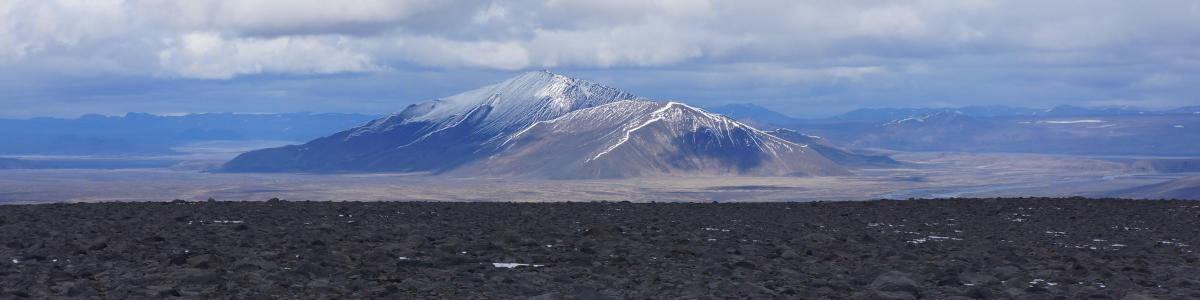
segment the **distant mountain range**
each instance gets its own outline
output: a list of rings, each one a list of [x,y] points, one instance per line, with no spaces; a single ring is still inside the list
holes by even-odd
[[[783,114],[754,104],[742,103],[744,104],[731,104],[709,107],[706,110],[733,118],[743,122],[746,122],[761,128],[766,127],[775,127],[781,125],[787,125],[800,122],[801,120]]]
[[[1126,108],[1087,108],[1072,106],[1061,106],[1043,110],[1002,106],[975,106],[959,108],[894,108],[860,109],[829,118],[815,119],[788,119],[761,107],[743,110],[740,121],[756,124],[771,128],[787,128],[825,137],[830,141],[851,148],[874,148],[907,151],[1012,152],[1100,155],[1145,155],[1190,156],[1200,155],[1200,119],[1200,106],[1157,111]]]
[[[765,127],[784,127],[800,124],[841,123],[854,122],[883,122],[938,113],[944,111],[956,112],[965,116],[977,118],[1026,117],[1072,117],[1095,116],[1151,116],[1174,115],[1200,115],[1200,106],[1191,106],[1165,110],[1151,110],[1126,107],[1083,107],[1067,105],[1058,106],[1048,109],[1040,109],[1004,106],[970,106],[954,108],[864,108],[825,118],[795,118],[755,104],[742,103],[708,107],[709,111],[725,115],[740,121],[763,125]]]
[[[0,170],[9,169],[22,169],[39,168],[43,167],[40,163],[10,158],[4,158],[0,157]]]
[[[546,72],[530,72],[491,86],[414,105],[382,119],[375,115],[322,113],[251,114],[219,113],[165,116],[137,113],[118,116],[89,115],[78,118],[0,119],[0,155],[154,155],[175,153],[182,146],[217,140],[248,141],[311,141],[306,144],[249,152],[226,164],[223,170],[243,172],[426,172],[472,176],[518,176],[560,178],[606,178],[684,174],[806,175],[845,174],[847,168],[889,166],[899,164],[881,153],[893,151],[1015,152],[1102,155],[1198,156],[1200,147],[1200,105],[1155,111],[1124,107],[1094,108],[1059,106],[1048,110],[1002,106],[975,106],[956,108],[869,108],[821,119],[798,119],[752,104],[730,104],[702,109],[676,102],[655,102],[610,87]],[[45,160],[0,160],[0,168],[74,167],[79,164],[54,164]]]
[[[541,178],[614,178],[669,175],[847,175],[847,169],[805,144],[788,141],[727,117],[677,102],[654,102],[611,87],[543,71],[525,73],[500,83],[448,97],[412,105],[403,111],[339,133],[303,144],[248,152],[227,163],[222,170],[234,172],[426,172],[467,176],[534,177]]]
[[[1190,176],[1159,183],[1136,187],[1120,191],[1114,192],[1112,196],[1139,199],[1179,199],[1200,200],[1200,176]]]
[[[821,137],[806,134],[793,130],[783,128],[768,131],[768,133],[792,142],[805,145],[833,161],[843,166],[854,167],[894,167],[902,164],[885,155],[862,153],[855,151],[845,149]]]
[[[360,125],[379,116],[372,115],[324,113],[244,114],[223,113],[195,114],[180,116],[162,116],[140,113],[130,113],[124,116],[87,115],[76,119],[50,118],[18,119],[0,119],[0,144],[0,154],[74,155],[153,154],[172,153],[172,148],[198,141],[223,140],[270,140],[303,141],[330,134],[341,128]]]

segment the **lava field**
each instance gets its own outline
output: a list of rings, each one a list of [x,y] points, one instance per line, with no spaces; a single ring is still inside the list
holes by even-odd
[[[1200,202],[1068,198],[1064,199],[1026,198],[790,203],[434,203],[408,202],[163,202],[0,205],[0,298],[267,298],[618,299],[706,298],[867,299],[1200,299],[1200,255],[1194,252],[1200,243]]]

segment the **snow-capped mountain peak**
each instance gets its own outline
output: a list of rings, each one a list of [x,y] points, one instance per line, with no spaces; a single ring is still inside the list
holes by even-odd
[[[575,110],[601,105],[621,100],[639,99],[632,94],[610,87],[545,71],[533,71],[522,74],[499,83],[418,104],[411,105],[403,111],[359,128],[359,133],[351,134],[351,138],[370,132],[386,131],[397,126],[413,123],[432,123],[435,131],[458,126],[468,121],[472,122],[477,133],[494,135],[518,131],[533,123],[554,119]]]
[[[509,175],[574,178],[620,177],[685,174],[822,175],[845,174],[844,168],[804,146],[764,132],[730,118],[679,102],[653,102],[611,87],[544,71],[525,73],[493,85],[409,106],[403,111],[352,129],[302,145],[248,152],[225,165],[228,171],[368,171],[457,173],[477,175]]]

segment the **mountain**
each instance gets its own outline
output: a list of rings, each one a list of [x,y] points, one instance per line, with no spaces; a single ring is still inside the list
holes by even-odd
[[[7,141],[0,144],[0,154],[72,155],[151,154],[173,153],[172,148],[200,141],[223,140],[278,140],[293,141],[308,140],[329,134],[339,129],[362,124],[379,116],[355,114],[317,113],[254,114],[216,113],[194,114],[179,116],[163,116],[141,113],[130,113],[123,116],[86,115],[76,119],[48,118],[20,119],[0,119],[0,140]]]
[[[991,128],[989,123],[967,115],[957,109],[942,109],[922,114],[893,120],[871,127],[871,131],[854,139],[850,145],[854,147],[869,148],[882,148],[924,151],[935,150],[938,145],[957,145],[971,147],[971,151],[986,151],[990,145],[974,143],[976,138],[988,132]]]
[[[805,145],[816,151],[823,156],[842,166],[863,167],[889,167],[898,166],[902,164],[885,155],[874,155],[864,154],[844,149],[819,136],[815,136],[788,129],[777,129],[766,132],[772,135],[794,143]]]
[[[955,109],[968,116],[975,117],[1003,117],[1026,116],[1034,115],[1040,110],[1036,109],[1020,107],[1016,107],[1000,105],[992,105],[990,106],[968,106]]]
[[[797,122],[814,123],[863,122],[878,122],[934,113],[947,110],[959,111],[964,115],[977,118],[1036,117],[1064,117],[1160,115],[1200,114],[1200,106],[1183,107],[1169,110],[1153,110],[1139,109],[1125,106],[1121,107],[1083,107],[1067,105],[1058,106],[1048,109],[1038,109],[997,105],[991,106],[969,106],[954,108],[867,108],[854,110],[843,114],[823,119],[813,119],[797,120]]]
[[[788,128],[824,137],[853,149],[875,148],[905,151],[999,152],[1086,155],[1120,155],[1191,156],[1200,155],[1200,130],[1200,114],[1191,114],[1156,112],[1152,113],[1131,113],[1118,108],[1107,110],[1081,109],[1062,107],[1051,116],[1037,114],[1014,116],[978,117],[959,109],[922,109],[921,113],[884,121],[833,121],[798,123]]]
[[[1190,176],[1159,183],[1153,184],[1117,191],[1108,196],[1142,199],[1175,199],[1200,200],[1200,176]]]
[[[671,175],[758,175],[769,176],[792,175],[846,175],[845,169],[804,145],[789,142],[724,116],[711,113],[678,102],[620,101],[592,108],[579,110],[552,120],[537,123],[509,138],[503,151],[479,164],[483,174],[559,178],[614,178]]]
[[[1187,114],[1200,115],[1200,106],[1189,106],[1185,107],[1182,107],[1170,110],[1168,112],[1176,114]]]
[[[730,104],[706,108],[707,111],[727,116],[742,122],[749,123],[758,127],[774,125],[786,125],[795,123],[799,120],[783,114],[754,104],[744,103],[746,104]]]
[[[9,169],[18,169],[39,168],[44,167],[43,165],[38,163],[29,161],[11,158],[4,158],[0,157],[0,170]]]
[[[403,111],[339,133],[303,144],[248,152],[227,163],[222,170],[233,172],[426,172],[464,176],[512,176],[550,178],[612,178],[665,175],[822,175],[845,174],[846,170],[803,145],[786,141],[729,118],[679,103],[653,102],[610,87],[543,71],[526,73],[494,85],[410,106]]]
[[[892,129],[908,129],[924,127],[931,127],[939,129],[948,129],[961,128],[967,126],[973,119],[962,112],[958,110],[950,109],[942,109],[933,112],[892,120],[881,125],[884,127]]]
[[[1069,117],[1092,116],[1111,116],[1134,115],[1154,114],[1169,113],[1169,111],[1161,112],[1136,109],[1127,106],[1121,107],[1100,107],[1096,108],[1082,107],[1067,105],[1060,105],[1034,114],[1038,116],[1055,117]]]
[[[444,172],[490,155],[497,150],[504,138],[536,122],[554,119],[572,111],[637,97],[617,89],[542,71],[526,73],[500,83],[448,97],[411,105],[402,111],[358,127],[300,145],[254,151],[243,154],[225,165],[225,171],[281,172],[376,171],[411,172]]]
[[[1153,158],[1149,159],[1138,159],[1129,164],[1134,171],[1149,173],[1183,173],[1200,172],[1200,159],[1196,158],[1177,158],[1173,159],[1159,158]]]
[[[831,117],[827,120],[833,121],[846,122],[876,122],[899,119],[911,116],[927,114],[942,109],[932,108],[865,108],[854,110],[837,116]]]
[[[1028,116],[1036,114],[1039,110],[1035,109],[1014,107],[998,105],[996,106],[969,106],[957,108],[871,108],[859,109],[836,116],[825,119],[824,121],[849,122],[882,122],[913,117],[917,117],[945,112],[955,112],[962,115],[972,117],[999,117]]]
[[[1149,115],[1175,115],[1200,114],[1200,106],[1191,106],[1165,110],[1153,110],[1136,108],[1127,106],[1105,107],[1083,107],[1067,105],[1062,105],[1034,113],[1035,116],[1054,117],[1087,117],[1110,116],[1126,116]]]

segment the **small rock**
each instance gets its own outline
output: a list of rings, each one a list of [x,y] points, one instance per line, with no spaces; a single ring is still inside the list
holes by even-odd
[[[869,286],[872,290],[887,292],[905,292],[915,294],[919,291],[919,285],[913,280],[909,274],[896,271],[890,271],[877,276],[875,279]]]
[[[998,281],[997,277],[990,275],[981,273],[969,272],[963,272],[965,273],[960,273],[957,277],[960,282],[973,285],[984,285],[993,283]]]
[[[1178,288],[1193,288],[1200,287],[1200,282],[1193,280],[1185,278],[1174,278],[1167,281],[1167,286]]]
[[[187,264],[195,268],[200,268],[202,269],[209,268],[213,260],[213,256],[209,254],[202,254],[200,255],[192,256],[186,260]]]
[[[222,280],[220,274],[213,270],[189,268],[177,271],[172,274],[172,277],[179,282],[182,282],[194,284],[213,284]]]
[[[563,299],[564,297],[557,293],[551,292],[552,293],[547,293],[527,298],[525,299],[530,300],[550,300]]]
[[[100,241],[96,241],[89,245],[87,249],[93,251],[101,250],[107,248],[108,244],[103,240],[98,240]]]
[[[1133,293],[1125,296],[1120,299],[1123,300],[1156,300],[1156,298],[1148,296],[1141,294]]]
[[[169,261],[168,261],[170,265],[186,265],[191,254],[189,253],[179,253],[181,254],[172,255],[169,259]]]
[[[893,292],[875,291],[875,292],[870,299],[877,300],[913,300],[917,298],[914,295],[907,292]]]
[[[791,249],[786,249],[788,250],[784,250],[781,254],[780,257],[786,259],[796,259],[800,257],[800,255],[795,251]]]
[[[751,262],[747,261],[739,261],[735,263],[734,262],[733,266],[738,268],[742,268],[754,270],[758,268],[757,265]]]
[[[160,298],[173,297],[181,297],[182,295],[178,289],[170,288],[172,289],[168,289],[160,291],[155,295]]]
[[[1001,280],[1007,280],[1018,276],[1021,274],[1021,270],[1014,266],[1001,266],[992,269],[992,274],[997,278]]]

